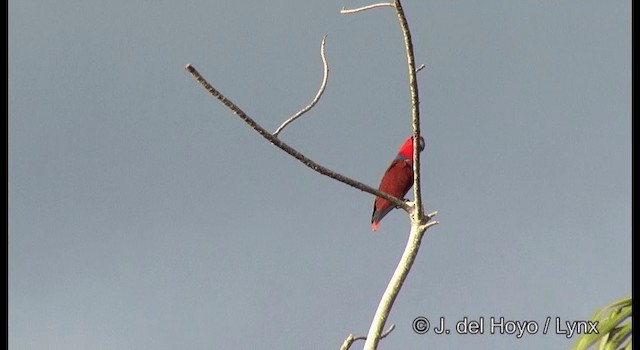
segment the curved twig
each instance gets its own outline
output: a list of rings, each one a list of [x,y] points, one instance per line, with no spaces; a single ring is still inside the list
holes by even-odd
[[[360,190],[388,200],[409,213],[412,207],[402,200],[357,181],[333,171],[313,161],[305,156],[270,133],[251,118],[235,104],[223,95],[209,83],[206,80],[191,64],[187,64],[185,68],[212,96],[216,98],[253,129],[275,146],[289,154],[300,161],[308,167],[317,172]]]
[[[394,7],[394,3],[376,3],[378,4],[374,4],[354,9],[347,9],[343,7],[340,12],[342,14],[353,14],[359,12],[365,11],[371,9],[381,7]]]
[[[322,40],[321,45],[321,56],[323,64],[323,77],[320,88],[311,103],[295,114],[282,123],[276,130],[273,134],[273,136],[278,137],[279,133],[289,124],[294,121],[315,106],[321,97],[325,90],[327,84],[329,69],[326,58],[325,53],[325,41],[327,36],[325,35]]]
[[[352,335],[354,334],[350,334],[345,340],[340,348],[340,350],[348,350],[353,343],[358,340],[365,340],[368,338],[365,336],[358,336],[356,337]],[[392,332],[395,328],[395,324],[392,324],[389,329],[380,336],[380,340],[384,338]]]

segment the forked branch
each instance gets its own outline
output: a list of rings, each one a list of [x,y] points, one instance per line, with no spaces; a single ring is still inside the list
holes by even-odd
[[[414,147],[413,159],[414,187],[414,202],[410,204],[400,199],[333,171],[316,163],[279,139],[278,135],[286,126],[314,107],[319,100],[326,86],[328,75],[328,68],[324,52],[325,39],[323,39],[321,48],[324,70],[324,76],[320,89],[310,104],[288,119],[272,134],[257,123],[236,105],[206,81],[192,65],[188,64],[185,68],[210,94],[222,103],[249,126],[275,146],[302,162],[306,166],[317,172],[360,190],[388,200],[411,215],[411,229],[408,242],[398,265],[382,297],[367,335],[364,349],[375,350],[379,341],[393,330],[393,325],[387,332],[382,333],[384,326],[394,302],[416,258],[424,234],[428,228],[439,223],[431,220],[437,212],[425,215],[422,204],[420,174],[420,147]],[[412,112],[412,124],[414,145],[418,145],[420,137],[420,120],[418,88],[416,74],[424,65],[416,69],[410,31],[407,22],[400,0],[395,0],[391,3],[380,3],[350,10],[342,9],[341,14],[352,14],[380,7],[393,7],[396,12],[404,38],[407,60]],[[347,349],[356,340],[366,338],[350,335],[343,344],[342,349]]]
[[[217,99],[248,125],[275,146],[279,148],[300,161],[308,167],[317,172],[360,190],[388,200],[405,211],[410,212],[411,206],[402,200],[365,184],[333,171],[313,161],[282,141],[278,138],[270,133],[250,117],[234,103],[223,95],[208,82],[191,64],[187,64],[185,68],[203,87],[210,94]]]
[[[358,340],[366,340],[367,336],[353,336],[353,334],[350,334],[345,340],[340,348],[340,350],[348,350],[353,343]],[[395,328],[395,324],[392,324],[390,328],[380,336],[381,339],[384,338],[392,332]]]

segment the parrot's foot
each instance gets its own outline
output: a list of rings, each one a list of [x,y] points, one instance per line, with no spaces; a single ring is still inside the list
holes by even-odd
[[[401,199],[406,203],[410,205],[411,205],[412,202],[408,199],[406,198]],[[397,205],[396,204],[395,209],[400,209],[401,207]]]

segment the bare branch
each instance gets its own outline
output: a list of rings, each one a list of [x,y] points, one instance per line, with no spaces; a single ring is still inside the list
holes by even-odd
[[[191,64],[187,64],[185,68],[212,96],[216,98],[253,129],[275,146],[302,162],[306,166],[317,172],[360,190],[388,200],[394,204],[410,213],[411,207],[402,200],[380,191],[365,184],[342,175],[316,163],[279,139],[270,133],[251,118],[235,104],[223,95],[209,83],[206,80]]]
[[[342,14],[353,14],[359,12],[365,11],[371,9],[381,7],[394,7],[394,3],[376,3],[378,4],[374,4],[354,9],[346,9],[343,7],[340,12]]]
[[[348,350],[352,344],[353,343],[358,340],[366,340],[367,338],[366,336],[362,336],[354,337],[351,333],[345,340],[342,345],[340,349],[341,350]],[[392,332],[395,328],[395,324],[392,324],[389,329],[380,336],[380,340],[384,338]]]
[[[407,59],[412,111],[412,118],[414,145],[418,145],[420,136],[420,120],[419,97],[415,62],[410,30],[400,0],[395,0],[394,4],[399,22],[403,33]],[[414,147],[413,161],[414,181],[414,192],[415,210],[411,218],[420,224],[424,219],[424,215],[421,194],[420,167],[420,147]]]
[[[376,350],[380,338],[382,330],[397,296],[413,264],[418,253],[423,235],[429,227],[437,224],[437,220],[421,226],[412,221],[411,229],[408,241],[402,256],[391,278],[375,313],[364,347],[367,350]]]
[[[301,116],[315,106],[320,99],[325,90],[327,84],[329,69],[326,58],[325,53],[325,41],[327,36],[325,35],[321,43],[321,56],[323,64],[323,77],[320,88],[311,103],[301,110],[294,115],[289,118],[281,124],[273,134],[273,136],[278,137],[279,133],[289,124]]]
[[[426,67],[424,64],[422,64],[417,68],[416,69],[416,73],[420,72],[420,71]]]
[[[416,68],[410,30],[400,0],[394,0],[394,5],[401,29],[404,37],[408,69],[411,100],[414,149],[413,151],[414,193],[413,209],[410,213],[411,217],[411,229],[406,247],[393,275],[381,299],[370,327],[364,347],[367,350],[376,350],[382,330],[397,296],[417,256],[423,235],[429,227],[436,225],[438,221],[429,221],[435,216],[435,212],[430,214],[425,217],[422,205],[420,174],[420,149],[419,145],[420,135],[419,96],[416,74],[418,70]]]

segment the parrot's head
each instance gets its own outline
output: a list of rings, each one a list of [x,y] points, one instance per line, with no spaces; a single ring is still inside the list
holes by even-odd
[[[413,157],[413,151],[414,147],[413,142],[413,138],[411,135],[403,144],[398,152],[398,154],[408,159],[412,159]],[[419,149],[421,153],[424,150],[425,146],[425,142],[423,137],[421,136],[419,140]]]

